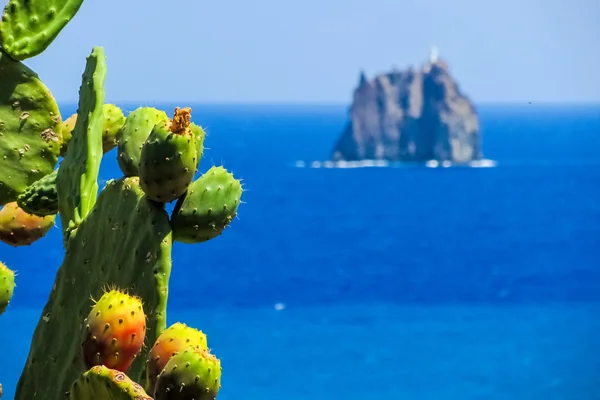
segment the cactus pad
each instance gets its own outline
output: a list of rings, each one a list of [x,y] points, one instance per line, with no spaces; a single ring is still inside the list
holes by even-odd
[[[4,312],[10,301],[12,297],[15,285],[14,276],[14,272],[1,262],[0,263],[0,315]]]
[[[105,55],[103,47],[94,47],[92,53],[88,56],[80,90],[78,114],[68,152],[59,169],[56,181],[59,198],[59,210],[63,229],[65,236],[81,222],[88,214],[95,203],[98,191],[98,185],[97,181],[102,155],[102,134],[104,94],[104,84],[106,73]]]
[[[82,355],[86,369],[100,364],[119,371],[126,372],[143,345],[146,331],[146,319],[143,309],[141,299],[118,290],[113,289],[103,294],[101,298],[95,303],[86,319],[85,335],[82,345]]]
[[[220,360],[206,350],[198,350],[188,349],[170,358],[168,362],[158,378],[154,395],[155,400],[186,400],[190,399],[199,400],[214,400],[219,392],[221,376],[221,369]]]
[[[45,236],[54,224],[55,219],[55,215],[51,215],[43,217],[29,214],[20,208],[16,202],[11,202],[3,207],[0,211],[0,241],[15,247],[29,245]]]
[[[37,74],[20,62],[12,60],[0,50],[0,172],[0,205],[15,201],[18,195],[28,186],[35,181],[52,172],[58,160],[60,149],[60,134],[62,122],[58,106],[49,90],[40,80]]]
[[[69,386],[81,373],[81,344],[79,340],[84,330],[83,322],[92,306],[90,297],[99,298],[107,286],[127,288],[130,293],[144,299],[144,311],[147,317],[147,330],[145,346],[128,371],[128,376],[142,384],[145,376],[143,372],[148,352],[166,325],[166,310],[171,263],[172,234],[166,210],[147,199],[139,184],[139,178],[131,177],[109,182],[101,192],[92,211],[68,237],[67,249],[64,261],[58,271],[52,291],[35,330],[29,355],[17,387],[16,400],[61,400]]]
[[[171,218],[174,240],[185,243],[200,243],[214,238],[220,235],[229,224],[237,213],[242,193],[242,187],[240,181],[236,179],[224,168],[219,166],[211,168],[189,186],[187,193],[178,200]]]
[[[67,395],[67,400],[153,400],[143,389],[140,385],[131,380],[125,373],[102,366],[95,366],[74,381]]]
[[[23,193],[21,193],[17,199],[17,204],[26,212],[38,216],[42,216],[54,215],[58,213],[58,196],[56,188],[56,178],[58,169],[31,184]]]
[[[113,104],[103,104],[103,111],[102,140],[103,153],[105,154],[117,146],[117,142],[116,137],[118,132],[125,122],[125,116],[120,108]],[[61,155],[64,156],[68,147],[77,118],[76,112],[63,122],[61,150]]]
[[[154,126],[161,121],[169,121],[167,114],[163,111],[150,107],[141,107],[129,113],[123,126],[117,134],[118,150],[117,160],[122,171],[125,176],[139,176],[139,164],[143,145],[150,134]]]
[[[84,0],[10,0],[4,10],[0,27],[0,43],[6,52],[15,60],[23,60],[37,55],[44,51],[55,39],[68,22],[74,17]]]
[[[146,388],[149,393],[154,393],[155,386],[157,377],[164,368],[170,358],[189,347],[199,350],[207,350],[207,339],[205,334],[201,331],[178,322],[163,331],[154,344],[149,354],[148,358],[146,371],[147,375],[146,384]]]

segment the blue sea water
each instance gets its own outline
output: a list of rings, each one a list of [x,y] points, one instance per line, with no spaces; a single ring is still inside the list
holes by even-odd
[[[600,106],[480,106],[485,157],[498,161],[494,168],[428,168],[421,166],[346,169],[310,168],[310,160],[325,160],[346,119],[346,106],[217,106],[193,104],[193,119],[207,128],[206,151],[200,170],[222,164],[243,180],[246,190],[238,217],[223,236],[201,245],[175,244],[167,322],[182,321],[206,331],[211,349],[222,359],[223,377],[219,399],[304,400],[355,399],[474,400],[600,400],[600,145]],[[18,286],[9,310],[0,318],[0,379],[7,399],[11,399],[30,346],[30,338],[63,256],[59,227],[42,240],[28,248],[0,247],[0,259],[18,271]],[[101,180],[120,176],[114,151],[104,157]],[[151,104],[170,112],[175,104]],[[64,106],[63,115],[74,112],[75,106]],[[307,168],[295,167],[298,160],[307,161]],[[138,105],[121,105],[128,112]]]

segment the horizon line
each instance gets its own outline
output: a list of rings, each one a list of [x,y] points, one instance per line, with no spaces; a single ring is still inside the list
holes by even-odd
[[[164,104],[177,103],[213,106],[282,106],[286,107],[293,106],[350,106],[353,102],[315,101],[216,101],[212,102],[203,100],[193,101],[195,100],[179,100],[169,99],[167,100],[115,100],[107,101],[107,103],[127,105],[138,104],[151,104],[160,103]],[[600,99],[592,101],[531,101],[527,100],[517,101],[479,101],[481,102],[472,101],[475,106],[509,106],[522,105],[533,106],[537,105],[552,106],[571,106],[575,105],[582,106],[600,106]],[[78,100],[55,100],[60,105],[78,105]]]

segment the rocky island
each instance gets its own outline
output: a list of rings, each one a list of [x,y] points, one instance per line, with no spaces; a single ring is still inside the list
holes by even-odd
[[[479,126],[479,119],[474,105],[460,90],[458,85],[449,72],[448,64],[437,57],[437,52],[434,48],[429,60],[417,70],[412,68],[401,71],[394,71],[379,75],[370,80],[361,72],[358,87],[354,90],[353,101],[349,111],[350,118],[334,148],[331,159],[336,162],[370,160],[382,160],[396,162],[417,162],[467,164],[482,160],[482,153]]]

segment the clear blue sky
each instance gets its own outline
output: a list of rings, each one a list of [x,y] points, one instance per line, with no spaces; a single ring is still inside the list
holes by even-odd
[[[26,63],[38,72],[60,101],[76,101],[86,57],[95,45],[104,45],[108,62],[107,101],[131,101],[267,102],[272,103],[323,102],[348,103],[362,67],[369,76],[397,67],[419,64],[428,57],[430,45],[437,45],[443,58],[449,61],[451,70],[467,94],[477,102],[600,102],[600,0],[301,0],[86,0],[78,14],[46,52]]]

